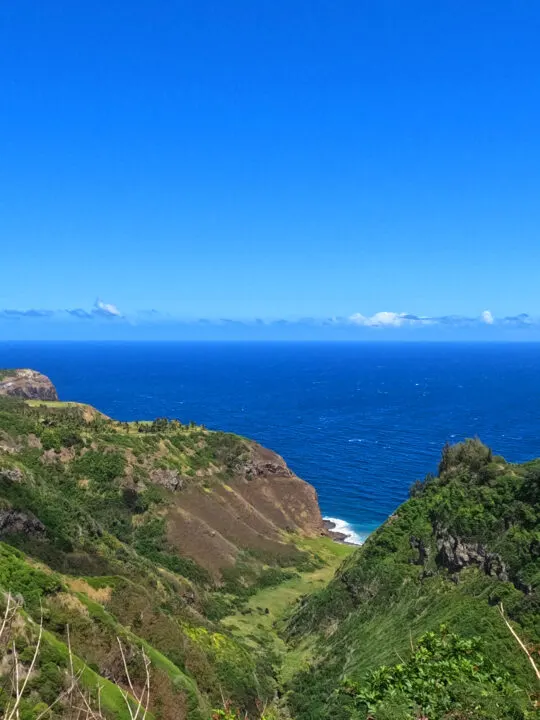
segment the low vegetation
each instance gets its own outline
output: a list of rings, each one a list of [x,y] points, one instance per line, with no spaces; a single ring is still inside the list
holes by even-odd
[[[406,718],[525,718],[538,716],[539,684],[530,659],[537,661],[540,636],[540,464],[510,465],[475,439],[462,444],[444,448],[438,476],[430,476],[413,486],[410,499],[344,564],[330,584],[304,602],[288,624],[289,641],[300,646],[308,641],[315,661],[295,676],[290,684],[290,705],[297,720],[401,717]],[[436,677],[445,664],[438,666],[430,652],[442,653],[441,660],[449,661],[448,652],[462,652],[461,663],[468,643],[478,662],[473,663],[479,674],[465,678],[463,663],[455,678],[451,673],[444,689]],[[444,640],[435,634],[443,623],[450,633]],[[512,627],[523,640],[525,653],[510,630]],[[424,693],[434,701],[428,711]],[[503,602],[508,618],[499,611]]]
[[[73,716],[66,697],[73,697],[70,657],[77,667],[79,705],[83,694],[94,717],[131,717],[125,694],[139,698],[145,683],[145,657],[152,689],[146,717],[208,720],[214,708],[230,707],[256,718],[275,701],[283,650],[269,655],[266,642],[254,645],[246,635],[235,631],[224,618],[248,608],[259,592],[278,591],[284,582],[302,583],[302,576],[326,568],[330,576],[340,558],[329,552],[326,538],[308,540],[290,531],[258,547],[238,549],[219,571],[201,565],[168,538],[169,508],[181,508],[190,491],[210,498],[221,487],[231,488],[250,455],[250,444],[242,438],[163,418],[147,423],[118,423],[83,405],[0,397],[0,611],[15,597],[18,611],[12,618],[9,641],[0,646],[0,673],[5,675],[4,691],[0,693],[0,715],[12,713],[15,670],[25,686],[16,708],[21,718]],[[42,629],[39,651],[32,666],[37,627]]]
[[[11,719],[86,718],[224,720],[500,720],[538,717],[540,621],[540,461],[511,466],[476,440],[444,448],[438,474],[413,484],[410,499],[357,551],[323,537],[305,537],[291,527],[268,534],[247,527],[245,537],[224,539],[220,564],[212,557],[214,536],[220,533],[220,512],[236,518],[248,501],[237,492],[236,477],[253,483],[252,445],[242,438],[163,418],[147,423],[118,423],[83,405],[0,397],[0,642],[0,716]],[[209,499],[194,527],[211,549],[200,561],[189,535],[194,497]],[[187,521],[181,538],[171,533],[171,511]]]

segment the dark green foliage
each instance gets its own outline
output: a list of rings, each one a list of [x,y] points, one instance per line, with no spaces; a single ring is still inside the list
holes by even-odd
[[[422,636],[408,659],[392,666],[382,666],[371,672],[360,682],[347,679],[343,681],[343,691],[351,698],[353,707],[359,711],[360,717],[389,717],[392,712],[397,712],[400,717],[412,720],[421,716],[434,720],[457,716],[473,719],[524,718],[528,699],[525,693],[512,684],[507,673],[501,672],[483,652],[481,639],[477,637],[466,639],[448,631],[443,625],[438,632],[429,632]]]
[[[258,553],[244,552],[238,558],[235,566],[222,569],[223,583],[218,591],[236,598],[235,606],[240,606],[250,597],[263,588],[274,587],[297,575],[296,570],[290,567],[286,570],[279,567],[261,567],[250,558]]]
[[[312,634],[320,660],[308,671],[298,673],[291,686],[291,704],[296,720],[351,720],[351,710],[343,696],[334,693],[345,672],[367,692],[366,673],[377,673],[380,667],[393,668],[397,656],[406,657],[410,643],[445,622],[467,642],[475,636],[481,636],[485,646],[483,654],[512,685],[520,689],[520,699],[535,692],[535,679],[527,660],[504,624],[496,606],[501,601],[521,634],[529,644],[540,642],[540,505],[538,501],[539,463],[513,467],[495,456],[476,439],[443,450],[439,477],[428,476],[425,481],[415,484],[410,499],[346,561],[332,582],[324,589],[307,599],[293,616],[288,627],[288,635],[295,643]],[[487,677],[469,698],[465,690],[461,702],[477,702],[477,716],[469,709],[456,717],[522,717],[505,696],[500,713],[493,704],[500,694],[501,688]],[[383,708],[377,718],[410,718],[404,698],[392,710]],[[490,703],[479,697],[488,685]]]
[[[0,589],[9,588],[12,593],[18,594],[24,598],[29,609],[34,611],[39,608],[40,598],[47,594],[51,594],[60,590],[61,584],[59,577],[54,574],[49,574],[31,566],[25,561],[24,554],[0,541]]]
[[[154,518],[136,528],[134,535],[134,547],[139,554],[164,567],[204,586],[212,584],[211,578],[207,571],[190,558],[182,557],[168,547],[166,540],[164,519]]]
[[[34,707],[56,696],[64,680],[66,625],[70,625],[74,648],[97,672],[110,678],[118,669],[110,666],[117,635],[147,643],[153,662],[163,674],[160,687],[173,694],[158,707],[176,707],[175,693],[184,693],[191,719],[200,718],[197,688],[213,706],[222,692],[240,708],[256,713],[257,700],[269,701],[276,692],[276,643],[249,635],[249,647],[231,636],[218,620],[243,606],[255,591],[276,586],[324,563],[313,552],[301,551],[291,542],[283,553],[245,551],[238,556],[236,566],[225,571],[220,585],[202,568],[169,545],[166,532],[167,502],[181,503],[182,495],[157,484],[154,474],[159,469],[176,470],[185,485],[218,483],[236,473],[250,451],[244,439],[161,418],[149,423],[118,423],[76,406],[32,406],[20,400],[0,397],[0,438],[10,450],[1,455],[0,509],[38,517],[46,532],[22,532],[4,536],[9,545],[0,545],[0,586],[24,597],[24,612],[36,618],[42,603],[49,644],[62,657],[43,656],[21,717],[33,718]],[[328,587],[301,602],[287,628],[289,641],[308,647],[309,667],[304,663],[285,689],[294,720],[365,720],[369,711],[376,720],[406,720],[429,710],[428,718],[524,718],[535,681],[528,661],[503,622],[496,606],[503,601],[508,616],[530,647],[540,641],[540,461],[520,466],[508,465],[475,439],[443,450],[439,477],[428,476],[412,488],[411,497],[342,567]],[[27,634],[17,639],[25,658]],[[462,561],[447,557],[459,545]],[[451,631],[437,632],[443,622]]]
[[[439,477],[448,472],[461,468],[473,473],[478,472],[492,461],[492,451],[477,438],[453,445],[446,444],[443,449],[440,463],[438,469]]]
[[[73,469],[76,475],[91,479],[98,487],[107,490],[113,485],[113,481],[124,474],[126,462],[122,454],[115,452],[98,451],[90,450],[73,464]]]

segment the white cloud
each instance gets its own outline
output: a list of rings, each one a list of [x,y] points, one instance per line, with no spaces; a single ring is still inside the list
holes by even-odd
[[[122,317],[122,313],[120,312],[116,305],[102,302],[100,299],[97,299],[94,305],[92,312],[97,315],[100,315],[106,317]]]
[[[495,320],[492,314],[489,310],[486,310],[481,313],[481,321],[488,325],[492,325],[493,324]]]
[[[360,313],[355,313],[348,319],[354,324],[362,326],[375,327],[391,326],[396,327],[403,323],[402,315],[392,312],[378,312],[368,318]]]
[[[425,316],[418,316],[413,314],[390,312],[378,312],[371,316],[365,316],[360,313],[356,313],[347,318],[348,323],[364,327],[386,328],[413,327],[432,325],[441,325],[459,327],[463,327],[479,325],[492,325],[502,322],[495,318],[489,310],[484,310],[479,317],[470,317],[455,315],[433,317]],[[523,315],[516,318],[510,318],[506,320],[519,320],[519,324],[525,324],[529,316]]]
[[[360,313],[355,313],[348,318],[348,321],[353,324],[366,327],[400,327],[404,325],[419,325],[434,324],[434,318],[420,317],[405,313],[398,313],[386,311],[380,311],[371,316],[365,316]]]

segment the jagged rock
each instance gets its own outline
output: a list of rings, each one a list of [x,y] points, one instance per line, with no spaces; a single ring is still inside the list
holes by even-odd
[[[7,482],[22,483],[25,476],[23,472],[20,468],[15,467],[13,468],[0,468],[0,478],[9,481]]]
[[[418,550],[418,558],[410,561],[414,564],[424,566],[429,558],[430,554],[430,549],[425,543],[423,539],[412,536],[410,539],[410,545],[412,549]]]
[[[184,484],[184,478],[179,473],[179,472],[173,469],[154,469],[150,476],[152,482],[162,486],[169,490],[175,491],[183,489]]]
[[[28,513],[24,513],[20,511],[11,509],[0,510],[0,536],[9,534],[20,533],[27,535],[42,535],[45,531],[45,527],[38,518]]]
[[[502,559],[498,554],[489,552],[484,546],[478,543],[467,543],[451,535],[448,531],[439,530],[437,537],[438,561],[452,573],[456,573],[469,566],[475,565],[481,568],[485,573],[502,581],[508,581],[508,572]]]
[[[249,458],[243,462],[241,468],[238,468],[247,479],[263,476],[293,477],[294,473],[290,470],[281,456],[274,452],[255,443],[251,444]]]
[[[533,587],[531,584],[523,582],[524,581],[518,578],[514,581],[514,585],[517,589],[522,591],[524,594],[528,595],[532,593],[533,591]]]
[[[48,401],[58,401],[58,395],[55,387],[48,377],[36,371],[29,369],[17,369],[11,371],[0,380],[0,395],[19,397],[27,399],[34,399]]]

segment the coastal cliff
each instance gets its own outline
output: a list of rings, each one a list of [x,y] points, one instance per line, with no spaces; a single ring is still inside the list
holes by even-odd
[[[138,698],[145,696],[146,720],[533,720],[538,717],[538,648],[540,641],[540,461],[511,465],[477,440],[444,447],[438,472],[412,485],[411,495],[359,549],[333,542],[322,521],[315,490],[295,475],[279,455],[243,437],[165,418],[131,423],[116,421],[85,405],[2,394],[0,398],[0,613],[5,613],[0,625],[0,717],[14,700],[9,688],[26,673],[33,680],[21,697],[20,718],[72,718],[73,686],[92,710],[91,717],[132,720]]]
[[[58,401],[58,395],[55,387],[48,377],[36,371],[29,369],[22,369],[4,370],[0,369],[0,395],[19,397],[29,399],[37,399],[45,401]]]
[[[122,665],[117,638],[129,649],[127,661],[138,682],[137,648],[143,643],[152,662],[152,686],[159,689],[149,708],[157,717],[201,720],[226,696],[238,706],[253,710],[274,697],[278,681],[264,649],[251,647],[221,621],[238,610],[260,589],[276,587],[334,563],[340,552],[328,552],[328,542],[314,488],[296,476],[279,455],[245,438],[162,417],[150,422],[125,423],[112,420],[91,407],[73,402],[59,402],[52,381],[33,371],[2,371],[0,405],[0,586],[4,599],[11,593],[24,607],[25,617],[35,617],[41,603],[48,637],[33,689],[23,708],[31,718],[33,705],[43,706],[56,691],[60,696],[65,688],[67,626],[73,653],[93,668],[94,676],[85,675],[92,700],[100,682],[108,687],[109,717],[126,717],[123,690],[131,691]],[[53,653],[55,671],[47,676],[44,664]],[[0,694],[0,715],[5,698]]]

